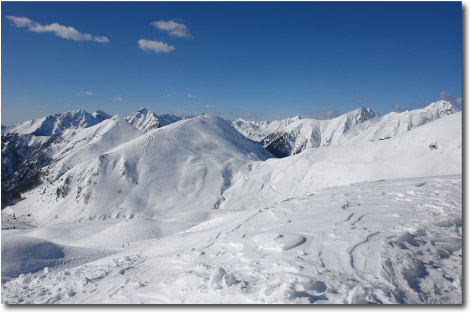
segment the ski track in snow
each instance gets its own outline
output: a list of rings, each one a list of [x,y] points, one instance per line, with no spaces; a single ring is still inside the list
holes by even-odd
[[[375,181],[323,189],[296,197],[288,198],[269,206],[250,207],[237,211],[219,209],[210,219],[190,228],[163,238],[135,242],[111,255],[81,265],[49,269],[31,274],[23,274],[2,284],[2,302],[7,303],[265,303],[462,303],[462,192],[461,175]],[[10,229],[11,219],[2,211],[2,229],[9,236],[28,236],[34,229]]]

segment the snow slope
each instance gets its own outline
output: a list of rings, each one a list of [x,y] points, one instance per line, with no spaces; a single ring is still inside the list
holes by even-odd
[[[42,177],[42,169],[52,161],[46,151],[58,142],[62,140],[62,134],[68,130],[80,131],[98,124],[111,117],[102,111],[98,111],[91,114],[83,110],[77,110],[48,116],[38,119],[25,122],[10,126],[2,127],[2,196],[2,208],[7,205],[17,200],[19,193],[28,190],[41,183]]]
[[[45,183],[49,184],[56,181],[69,169],[78,163],[86,161],[141,135],[139,131],[128,123],[124,117],[116,116],[105,120],[95,125],[77,129],[65,129],[51,136],[36,136],[31,134],[21,135],[13,133],[2,134],[2,193],[12,190],[14,192],[18,191],[22,193]],[[2,200],[2,208],[7,201]]]
[[[79,164],[95,158],[102,154],[142,135],[138,130],[129,124],[125,118],[117,115],[91,127],[80,130],[69,129],[64,131],[59,139],[45,151],[52,161],[47,168],[51,175],[49,182],[51,183],[61,176],[69,169]]]
[[[54,152],[63,158],[47,168],[50,179],[47,183],[25,194],[24,200],[5,210],[33,213],[40,224],[49,224],[80,221],[90,219],[117,219],[135,217],[157,217],[162,219],[182,214],[180,220],[185,222],[185,216],[194,214],[204,217],[224,201],[222,194],[230,185],[231,177],[249,162],[265,160],[269,155],[259,144],[247,139],[219,117],[208,115],[178,122],[149,132],[132,140],[123,139],[124,143],[110,150],[94,148],[92,141],[80,147],[82,138],[89,140],[101,140],[98,147],[107,147],[105,138],[109,137],[110,131],[105,131],[103,137],[97,135],[98,130],[111,127],[104,124],[98,128],[90,128],[87,133],[81,132],[79,137],[72,142],[74,154],[68,155],[69,144]],[[126,123],[118,118],[111,121],[120,134],[127,134],[128,129],[120,130]]]
[[[281,159],[271,159],[261,145],[246,138],[222,119],[209,115],[179,121],[143,134],[121,117],[114,117],[90,128],[63,131],[61,139],[46,149],[54,161],[46,169],[45,183],[22,195],[24,199],[2,210],[2,302],[7,303],[341,303],[462,303],[462,113],[458,112],[412,129],[392,127],[391,130],[404,129],[404,133],[386,139],[320,147]],[[372,119],[361,120],[361,113],[356,125],[369,125]],[[381,136],[385,133],[371,132],[372,136]]]
[[[22,275],[3,284],[2,299],[4,303],[148,303],[270,303],[312,303],[325,304],[408,303],[462,303],[462,258],[461,175],[368,182],[319,190],[267,206],[255,203],[238,212],[219,211],[219,215],[191,229],[164,238],[142,241],[123,248],[117,254],[72,268]]]
[[[460,112],[454,105],[447,101],[441,100],[431,104],[424,108],[411,111],[399,112],[392,112],[383,116],[376,122],[360,133],[359,135],[345,141],[344,144],[352,145],[361,142],[381,140],[401,134],[446,116]]]
[[[460,174],[462,170],[462,113],[460,112],[442,118],[387,140],[377,141],[354,145],[334,146],[308,150],[296,155],[281,159],[271,159],[265,162],[257,162],[246,168],[232,184],[230,188],[223,194],[226,199],[223,205],[226,208],[242,208],[254,201],[261,203],[273,203],[282,199],[296,196],[317,189],[373,180],[416,177],[434,175]],[[435,145],[436,149],[431,149],[430,145]]]
[[[115,253],[115,251],[103,249],[94,249],[70,246],[65,246],[52,241],[39,238],[38,237],[25,235],[13,230],[2,234],[2,283],[20,275],[40,271],[48,273],[50,267],[59,270],[63,268],[68,268],[89,262],[106,256]]]

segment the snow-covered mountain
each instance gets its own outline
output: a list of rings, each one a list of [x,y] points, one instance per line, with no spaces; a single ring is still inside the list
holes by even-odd
[[[443,117],[459,112],[461,111],[448,101],[441,100],[437,102],[432,103],[424,108],[410,111],[400,112],[392,112],[383,116],[374,123],[370,125],[363,131],[357,135],[345,141],[345,143],[350,145],[362,142],[388,139],[399,134],[402,134],[418,127]]]
[[[129,117],[76,111],[54,118],[45,118],[2,128],[2,299],[5,303],[412,303],[460,303],[462,291],[462,177],[462,114],[447,102],[440,101],[420,110],[389,114],[382,117],[368,108],[361,108],[327,121],[297,118],[268,124],[239,121],[238,127],[247,129],[254,135],[273,130],[266,145],[273,151],[292,155],[276,159],[258,142],[249,139],[221,118],[210,115],[178,120],[164,119],[143,109]]]
[[[41,151],[55,142],[60,138],[63,132],[69,129],[84,129],[98,124],[112,116],[102,111],[97,111],[91,114],[83,110],[78,110],[58,114],[45,116],[45,117],[24,122],[9,126],[2,126],[2,179],[4,179],[16,170],[24,165],[26,161],[33,157],[37,158]]]
[[[92,113],[92,115],[96,118],[98,122],[100,122],[107,119],[111,118],[112,116],[109,114],[100,110],[98,110]]]
[[[82,151],[82,148],[98,153],[122,143],[123,138],[129,140],[155,128],[164,126],[182,119],[191,118],[188,116],[158,115],[143,108],[125,118],[116,116],[111,123],[105,123],[112,119],[111,115],[99,110],[90,114],[86,111],[81,110],[66,112],[24,122],[9,126],[2,126],[2,208],[18,198],[20,194],[40,184],[44,179],[44,173],[46,166],[54,163],[59,159],[63,159],[71,155],[77,155],[77,150]],[[81,131],[97,125],[101,125],[93,131]],[[111,126],[115,120],[119,120],[120,127]],[[108,141],[99,138],[112,138]],[[121,131],[114,128],[122,129]]]
[[[111,117],[102,111],[98,111],[91,114],[83,110],[77,110],[43,117],[9,126],[2,127],[2,133],[1,137],[2,147],[2,208],[8,203],[19,197],[19,193],[30,189],[40,183],[41,179],[40,170],[52,160],[46,151],[50,146],[60,141],[63,133],[68,130],[74,130],[78,131],[96,125]]]
[[[232,177],[249,162],[256,160],[266,160],[270,155],[260,145],[246,138],[219,117],[206,115],[191,119],[183,120],[161,128],[141,134],[122,118],[116,117],[80,132],[68,131],[63,135],[63,144],[57,144],[50,148],[47,153],[53,160],[45,169],[45,183],[32,190],[19,205],[26,208],[35,203],[35,215],[40,223],[51,224],[62,222],[76,222],[80,220],[134,217],[166,217],[178,214],[201,214],[205,216],[213,209],[218,207],[223,200],[222,193],[229,187]]]
[[[171,114],[166,114],[158,115],[154,112],[150,111],[143,107],[128,116],[127,119],[130,124],[137,128],[142,132],[145,133],[154,129],[165,126],[183,119],[187,119],[193,117],[184,115],[180,116],[176,116]]]
[[[297,154],[307,149],[333,145],[346,145],[375,140],[383,140],[405,132],[444,116],[460,111],[449,102],[442,100],[431,104],[427,108],[398,113],[393,112],[381,117],[376,111],[363,107],[329,120],[302,119],[298,117],[286,120],[287,125],[283,126],[277,121],[272,122],[277,127],[267,127],[258,131],[257,126],[258,122],[241,122],[234,121],[233,125],[243,134],[247,134],[252,138],[259,138],[265,135],[264,139],[259,140],[267,150],[277,157],[284,157]],[[264,122],[260,125],[271,125]]]
[[[368,141],[352,145],[346,145],[328,146],[304,151],[299,154],[280,159],[273,159],[255,164],[250,169],[240,173],[240,178],[232,182],[232,187],[224,193],[226,200],[223,208],[243,208],[254,202],[268,204],[280,201],[324,188],[374,180],[418,177],[439,175],[458,174],[462,173],[462,113],[458,112],[449,116],[445,116],[439,119],[393,137],[388,140]]]
[[[216,116],[203,116],[178,122],[146,133],[116,141],[115,147],[96,154],[86,146],[94,143],[101,145],[121,136],[102,138],[108,134],[128,133],[129,124],[122,118],[107,121],[108,132],[105,125],[64,132],[63,150],[52,151],[57,161],[48,168],[49,181],[23,195],[25,199],[2,210],[2,300],[6,303],[353,303],[462,303],[462,189],[461,185],[462,113],[455,113],[385,140],[375,140],[349,145],[325,146],[280,159],[268,159],[260,145],[244,137],[226,122]]]
[[[257,122],[259,121],[247,121],[241,118],[237,118],[237,119],[231,122],[232,126],[248,138],[255,141],[260,141],[272,133],[276,133],[280,131],[286,127],[294,122],[298,121],[302,119],[300,116],[296,116],[296,117],[284,119],[279,121],[275,120],[270,122],[266,121]]]
[[[5,127],[3,132],[7,133],[24,134],[31,134],[37,136],[49,136],[61,133],[64,129],[75,129],[86,128],[97,124],[111,116],[101,111],[98,111],[91,114],[83,110],[76,110],[74,111],[66,112],[58,114],[45,116],[45,117],[28,121]]]
[[[356,134],[362,131],[369,124],[374,123],[374,120],[379,117],[379,114],[368,108],[362,107],[358,109],[329,120],[303,119],[297,121],[278,131],[267,136],[261,141],[264,147],[273,154],[278,157],[284,157],[290,155],[297,154],[307,149],[316,148],[323,146],[335,145],[341,143],[352,134]]]

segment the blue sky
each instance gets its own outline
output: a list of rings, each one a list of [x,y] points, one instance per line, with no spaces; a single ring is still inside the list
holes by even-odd
[[[459,105],[462,95],[461,2],[429,3],[285,3],[244,2],[240,3],[158,3],[138,2],[66,3],[2,2],[1,54],[2,125],[75,109],[84,109],[90,112],[100,109],[112,114],[128,114],[143,106],[157,113],[194,114],[213,112],[225,118],[278,119],[299,115],[307,117],[324,117],[350,111],[361,106],[368,106],[382,114],[422,107],[440,98],[450,99]]]

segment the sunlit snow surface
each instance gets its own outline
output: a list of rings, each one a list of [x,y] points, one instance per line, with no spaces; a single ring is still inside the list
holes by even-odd
[[[322,189],[267,206],[254,205],[241,211],[218,210],[206,221],[194,227],[167,237],[136,242],[117,249],[115,254],[78,266],[22,275],[3,284],[2,297],[3,303],[410,303],[462,303],[462,175],[444,176],[376,181]],[[69,224],[88,236],[99,233],[93,223],[104,223],[99,231],[111,230],[119,224],[100,221]],[[49,232],[51,237],[61,231],[63,245],[74,245],[73,233],[63,229]],[[123,223],[134,223],[134,227],[120,228],[132,235],[143,225],[152,228],[151,222],[134,220]],[[35,229],[5,230],[3,236],[29,236]]]
[[[258,144],[245,138],[225,121],[215,116],[206,115],[173,123],[167,126],[141,133],[122,117],[110,118],[90,127],[64,130],[60,139],[46,150],[52,161],[45,169],[42,184],[22,194],[22,199],[2,209],[2,303],[363,303],[462,303],[462,113],[458,112],[404,132],[350,145],[324,146],[281,159],[273,158]]]

